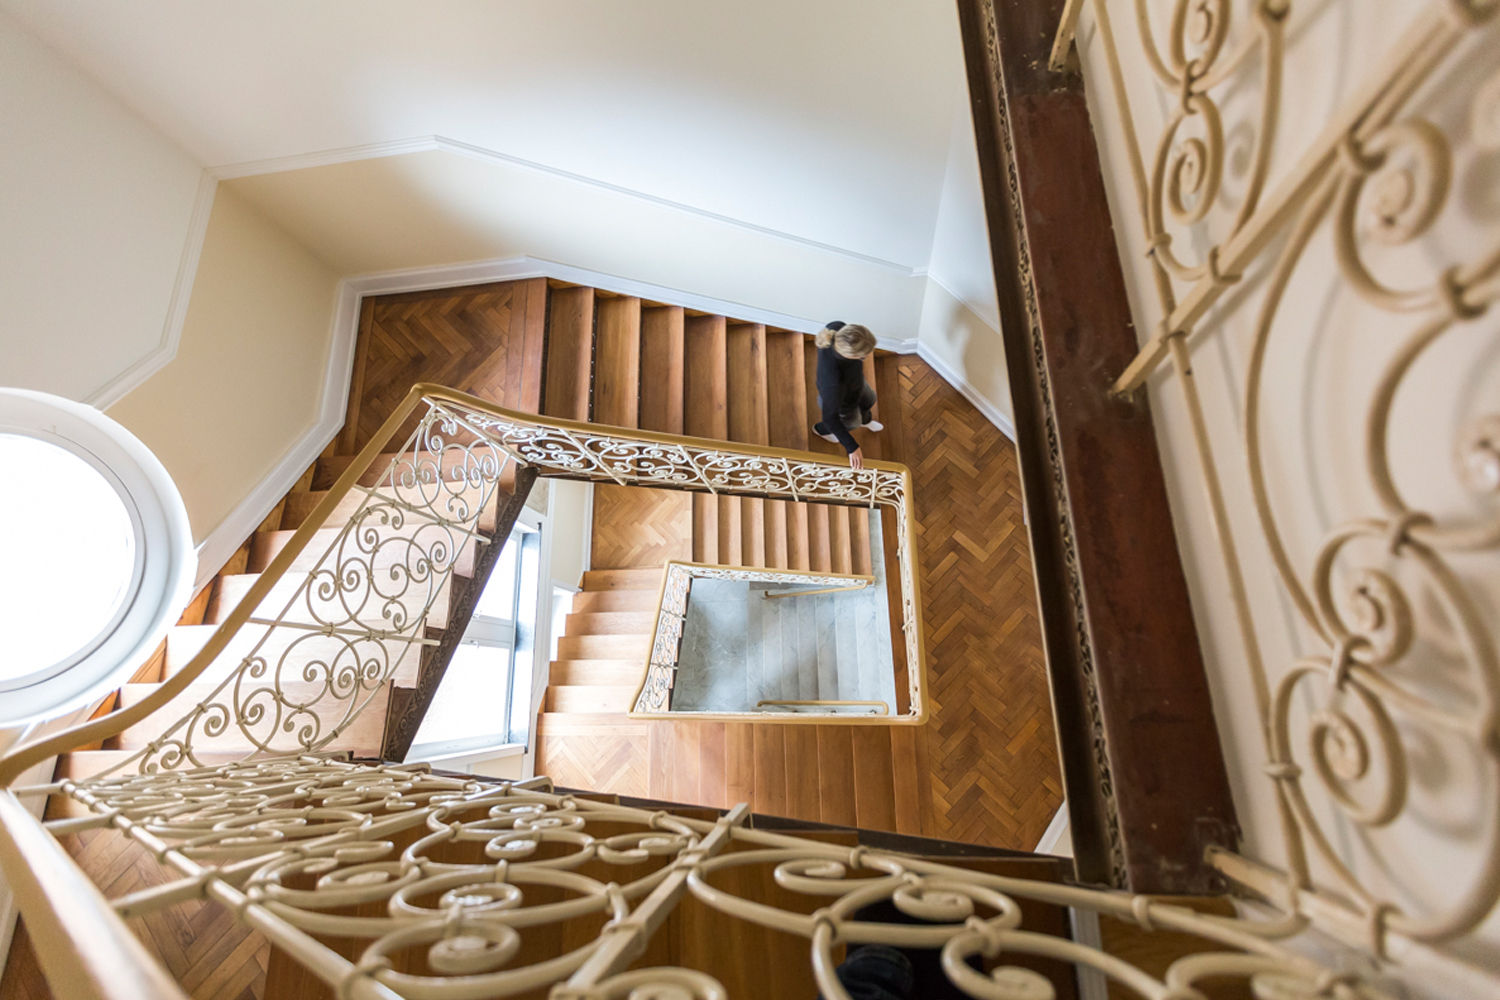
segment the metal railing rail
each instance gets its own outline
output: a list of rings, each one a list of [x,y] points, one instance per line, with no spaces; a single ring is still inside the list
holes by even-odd
[[[722,565],[671,560],[664,565],[652,635],[642,681],[632,702],[631,714],[646,717],[671,717],[670,705],[693,581],[697,579],[714,579],[777,583],[803,583],[823,586],[823,590],[801,591],[797,593],[819,593],[863,589],[875,583],[874,576]],[[695,712],[691,715],[696,720],[757,718],[761,721],[812,722],[838,718],[834,713],[806,713],[795,719],[756,712]],[[885,721],[919,725],[924,720],[917,680],[911,682],[913,697],[911,713]]]

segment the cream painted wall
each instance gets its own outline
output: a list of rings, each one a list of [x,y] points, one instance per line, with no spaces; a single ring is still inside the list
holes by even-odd
[[[167,344],[174,316],[174,296],[184,303],[192,278],[190,266],[195,241],[194,210],[200,196],[201,168],[189,155],[5,14],[0,12],[0,186],[0,330],[0,383],[56,393],[71,398],[105,405],[115,397],[120,377]]]
[[[203,541],[315,424],[329,351],[339,273],[234,193],[221,187],[216,197],[176,359],[107,410],[155,451],[182,491],[197,542]]]
[[[1329,658],[1329,644],[1303,619],[1292,594],[1320,595],[1316,569],[1340,527],[1361,518],[1384,519],[1389,511],[1373,488],[1365,433],[1376,386],[1395,354],[1435,313],[1387,311],[1365,298],[1340,270],[1326,219],[1318,223],[1268,330],[1258,429],[1269,509],[1293,572],[1291,585],[1278,574],[1253,500],[1251,464],[1246,445],[1248,367],[1279,241],[1250,268],[1191,340],[1191,359],[1227,508],[1229,530],[1243,566],[1255,641],[1273,693],[1286,688],[1286,728],[1318,828],[1362,888],[1410,913],[1443,912],[1477,879],[1500,822],[1500,777],[1476,733],[1497,699],[1493,670],[1464,651],[1464,628],[1444,608],[1443,587],[1409,555],[1394,559],[1384,534],[1336,550],[1325,594],[1349,629],[1382,636],[1401,615],[1362,571],[1376,571],[1399,586],[1418,633],[1411,652],[1380,668],[1383,678],[1465,721],[1450,731],[1424,723],[1387,697],[1405,768],[1392,765],[1375,719],[1353,694],[1333,694],[1323,669],[1297,678],[1295,665]],[[1172,376],[1154,375],[1148,391],[1247,856],[1275,865],[1287,860],[1248,648],[1237,623],[1226,563],[1207,503],[1188,410]],[[1487,316],[1452,327],[1423,352],[1396,397],[1386,444],[1392,476],[1404,500],[1446,525],[1496,522],[1496,496],[1463,483],[1457,460],[1463,433],[1500,400],[1500,332],[1492,305]],[[1495,26],[1457,51],[1407,110],[1437,124],[1452,141],[1453,184],[1430,228],[1405,245],[1385,245],[1371,235],[1377,215],[1367,194],[1357,210],[1354,243],[1379,279],[1398,287],[1427,287],[1445,267],[1495,253],[1500,160],[1478,145],[1482,109],[1465,104],[1478,81],[1493,75],[1499,43]],[[1415,36],[1407,27],[1434,7],[1416,0],[1332,0],[1291,7],[1282,101],[1266,191],[1274,191],[1375,70],[1382,55]],[[1093,4],[1085,4],[1078,38],[1137,330],[1145,340],[1163,314],[1150,273],[1129,144],[1114,98]],[[1175,251],[1194,263],[1231,227],[1245,195],[1261,110],[1257,69],[1217,93],[1227,143],[1221,202],[1199,226],[1169,225]],[[1148,169],[1177,100],[1157,87],[1132,16],[1113,16],[1134,123]],[[1492,649],[1500,613],[1500,581],[1493,548],[1475,552],[1441,549],[1442,578],[1463,593]],[[1401,790],[1403,808],[1393,822],[1367,825],[1339,806],[1314,765],[1311,746],[1322,724],[1341,717],[1353,724],[1328,739],[1347,792],[1369,805],[1389,782]],[[1492,912],[1479,931],[1447,952],[1480,968],[1500,969],[1500,914]],[[1397,968],[1414,996],[1480,996],[1443,979],[1454,967],[1417,972]],[[1425,201],[1393,171],[1380,189],[1389,199],[1379,210],[1399,217]],[[1313,854],[1314,880],[1347,897],[1336,870]],[[1157,3],[1152,24],[1159,42],[1167,37],[1168,5]],[[1253,27],[1249,17],[1232,28],[1226,53]],[[1189,122],[1179,137],[1202,137],[1198,123]]]
[[[918,339],[922,356],[1004,430],[1013,433],[1013,413],[1004,354],[972,122],[968,116],[966,84],[960,83],[943,187],[932,240],[932,252],[923,294]]]
[[[556,479],[547,481],[549,492],[548,530],[552,531],[551,550],[551,581],[559,585],[576,588],[581,585],[582,574],[589,569],[589,542],[592,483]]]
[[[815,327],[833,316],[858,316],[880,336],[900,340],[916,336],[924,280],[908,271],[787,240],[658,203],[509,163],[440,151],[430,151],[236,179],[223,182],[346,275],[527,255],[804,318]]]
[[[209,165],[219,166],[437,135],[915,268],[925,263],[952,115],[951,61],[958,50],[956,8],[933,0],[762,0],[753,4],[671,0],[570,0],[566,3],[388,0],[258,0],[253,4],[165,0],[0,0],[6,8]]]

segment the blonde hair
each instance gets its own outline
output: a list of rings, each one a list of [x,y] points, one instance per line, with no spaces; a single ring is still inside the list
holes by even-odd
[[[815,346],[825,349],[831,347],[841,356],[851,359],[860,359],[873,352],[876,345],[876,338],[867,327],[857,324],[846,324],[837,330],[826,327],[815,336]]]

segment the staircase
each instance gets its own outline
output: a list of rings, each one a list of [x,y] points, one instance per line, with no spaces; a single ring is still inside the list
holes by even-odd
[[[808,335],[585,288],[553,285],[548,314],[545,414],[569,419],[837,455],[843,450],[811,433],[816,411],[816,349]],[[667,559],[820,572],[868,574],[872,571],[870,511],[860,508],[786,500],[694,494],[601,485],[596,488],[593,571],[586,574],[564,632],[543,707],[542,726],[563,724],[562,715],[626,713],[636,693],[652,628],[662,565]],[[894,392],[895,369],[873,355],[866,362],[870,384]],[[879,435],[860,431],[866,457],[900,459]],[[667,545],[631,546],[647,521]],[[903,658],[897,688],[905,688]],[[895,538],[879,540],[890,553]]]
[[[189,606],[150,660],[96,712],[96,716],[140,703],[191,662],[327,494],[354,456],[338,455],[321,458],[304,475]],[[473,540],[455,557],[453,572],[427,610],[424,637],[437,643],[426,647],[393,640],[381,644],[394,669],[360,714],[322,750],[360,757],[382,757],[393,710],[414,698],[425,673],[440,675],[445,662],[443,640],[457,641],[468,620],[454,613],[459,602],[470,608],[488,570]],[[94,748],[61,755],[54,779],[80,780],[113,768],[160,737],[163,726],[191,713],[243,661],[265,634],[264,628],[247,623],[204,673],[158,711]],[[284,628],[273,631],[256,653],[272,664],[281,662],[283,678],[279,687],[288,702],[309,704],[323,726],[332,727],[343,715],[344,703],[318,697],[325,682],[297,680],[302,665],[327,664],[347,651],[348,643],[336,636],[311,636]],[[295,606],[283,616],[288,600],[308,578],[366,496],[351,490],[253,613],[256,618],[311,622],[306,610]],[[218,734],[195,733],[194,752],[205,765],[239,759],[259,749],[247,734],[231,724]],[[477,531],[491,539],[507,537],[515,515],[506,488],[514,489],[515,477],[510,475],[480,514]],[[360,485],[376,488],[396,454],[381,455],[359,479]],[[410,534],[419,522],[414,519],[403,529],[377,528],[384,542]],[[372,561],[374,571],[390,568],[394,546],[383,546]],[[420,615],[426,602],[409,594],[403,597],[408,615]],[[48,809],[66,808],[70,800],[53,797]],[[361,659],[374,654],[374,643],[360,648]],[[295,651],[281,661],[281,656],[295,642]],[[382,488],[375,492],[390,497],[393,491]],[[465,491],[477,501],[477,490]]]

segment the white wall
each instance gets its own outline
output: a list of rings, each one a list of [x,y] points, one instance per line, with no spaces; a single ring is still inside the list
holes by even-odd
[[[343,273],[360,274],[526,255],[802,318],[815,329],[828,319],[858,317],[880,336],[900,340],[916,337],[924,280],[911,272],[806,244],[502,160],[443,151],[430,151],[247,177],[223,182]]]
[[[134,368],[165,362],[191,284],[193,255],[206,213],[208,190],[197,162],[102,88],[27,32],[17,21],[0,11],[0,191],[0,346],[0,384],[43,390],[102,405],[114,399]]]
[[[175,0],[0,0],[8,8],[208,165],[238,164],[434,134],[910,267],[925,264],[951,122],[951,57],[958,47],[954,6],[925,0],[820,0],[765,0],[756,4],[704,3],[699,0],[586,0],[531,4],[460,0],[436,4],[404,0],[262,0],[252,5]]]
[[[182,491],[196,541],[204,542],[318,424],[333,332],[333,318],[339,279],[336,271],[228,189],[221,188],[215,200],[179,348],[174,360],[107,410],[157,454]],[[237,546],[260,519],[252,513],[249,524],[236,529],[229,547]],[[206,565],[199,572],[214,572],[218,565]]]
[[[1008,434],[1013,434],[1013,413],[1003,347],[974,134],[968,108],[967,86],[960,80],[940,204],[936,216],[918,334],[919,348],[924,358]]]

